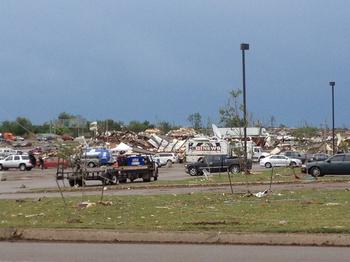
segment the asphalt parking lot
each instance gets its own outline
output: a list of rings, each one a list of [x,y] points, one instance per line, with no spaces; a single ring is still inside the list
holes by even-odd
[[[36,168],[29,171],[21,171],[14,169],[0,172],[0,193],[12,193],[36,189],[47,188],[57,188],[55,177],[56,169],[49,169],[43,170]],[[173,181],[187,179],[192,178],[185,171],[184,164],[174,164],[170,167],[163,167],[159,168],[159,180],[166,180]],[[88,181],[86,185],[101,185],[101,181]],[[265,168],[260,168],[258,164],[254,164],[253,171],[263,170]],[[65,182],[66,186],[69,183]]]

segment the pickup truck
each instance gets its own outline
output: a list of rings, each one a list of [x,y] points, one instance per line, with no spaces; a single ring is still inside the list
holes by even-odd
[[[207,170],[210,173],[221,172],[225,172],[227,171],[231,173],[236,174],[243,170],[244,170],[244,159],[237,157],[233,157],[226,155],[209,155],[201,158],[200,161],[196,162],[189,163],[185,165],[185,172],[192,176],[203,175],[203,170]],[[247,161],[247,168],[249,171],[252,167],[252,162],[249,158]]]

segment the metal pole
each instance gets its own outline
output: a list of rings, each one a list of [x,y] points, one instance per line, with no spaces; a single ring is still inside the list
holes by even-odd
[[[334,84],[332,87],[332,130],[333,146],[333,154],[337,153],[335,151],[335,122],[334,117],[335,119],[334,114]]]
[[[335,149],[335,122],[334,105],[334,90],[335,82],[330,82],[329,84],[331,85],[332,89],[332,144],[333,156],[336,152]]]
[[[247,109],[246,102],[246,86],[245,67],[245,50],[249,50],[249,44],[241,44],[242,56],[242,69],[243,89],[243,111],[244,131],[244,171],[246,175],[247,173],[247,112],[246,107]]]

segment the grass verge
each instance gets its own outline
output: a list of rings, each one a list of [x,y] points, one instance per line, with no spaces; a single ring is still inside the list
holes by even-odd
[[[39,201],[30,199],[22,200],[0,200],[0,227],[66,228],[101,229],[159,231],[211,231],[234,232],[297,232],[320,233],[350,233],[350,205],[349,200],[350,192],[346,190],[302,190],[298,191],[283,191],[258,198],[254,196],[234,195],[214,193],[202,193],[177,195],[137,196],[109,196],[104,198],[104,202],[98,203],[100,196],[91,196],[67,198],[67,207],[60,198],[44,198]],[[90,207],[83,207],[79,205],[82,200],[90,202]]]

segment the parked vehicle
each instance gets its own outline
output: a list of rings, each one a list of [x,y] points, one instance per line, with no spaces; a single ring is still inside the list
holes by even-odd
[[[306,154],[300,153],[301,152],[291,151],[287,151],[283,152],[279,155],[283,155],[286,156],[290,158],[297,159],[301,160],[302,163],[305,163],[307,159],[307,158]]]
[[[200,137],[196,137],[187,141],[186,146],[186,162],[195,162],[201,159],[205,156],[210,155],[229,155],[239,157],[243,157],[244,147],[244,143],[241,141],[233,142],[229,142],[225,140],[216,138]],[[255,161],[259,161],[270,154],[263,152],[262,148],[258,146],[252,141],[247,141],[247,158]]]
[[[263,149],[261,147],[257,146],[253,146],[253,151],[252,160],[255,161],[260,162],[260,160],[270,155],[269,153],[265,152],[263,152]]]
[[[43,159],[44,163],[44,169],[57,168],[58,166],[58,158],[56,157],[48,157]],[[60,162],[60,165],[64,165],[65,168],[69,167],[69,161],[65,160]],[[39,160],[38,163],[39,165]]]
[[[6,147],[4,148],[0,148],[0,157],[4,158],[10,155],[13,155],[17,153],[17,151],[11,148]]]
[[[276,167],[297,166],[301,166],[302,164],[301,160],[300,159],[290,158],[286,156],[282,155],[271,155],[264,158],[260,161],[260,166],[263,166],[267,168]]]
[[[112,155],[110,150],[103,148],[92,148],[88,149],[84,152],[81,160],[86,163],[89,167],[94,167],[102,165],[110,165],[115,164],[116,160]]]
[[[94,180],[101,181],[105,184],[111,184],[126,183],[128,180],[132,182],[137,179],[141,178],[145,182],[150,182],[152,178],[155,182],[158,178],[158,168],[155,162],[148,156],[127,156],[125,165],[116,167],[95,169],[87,170],[83,173],[81,167],[77,166],[78,165],[73,166],[72,171],[67,172],[63,170],[58,170],[56,176],[58,180],[67,179],[70,186],[82,186],[85,181],[90,180]]]
[[[196,162],[201,159],[205,156],[210,155],[231,155],[231,147],[227,141],[225,140],[216,139],[205,137],[194,137],[196,138],[189,139],[186,144],[186,149],[185,153],[186,157],[186,162],[190,163],[195,162]]]
[[[160,166],[170,165],[178,162],[178,157],[176,153],[157,153],[159,154],[155,154],[153,158]]]
[[[0,160],[0,170],[7,170],[10,168],[18,168],[22,171],[28,170],[28,171],[32,169],[33,167],[31,163],[28,155],[11,155],[2,160]]]
[[[329,175],[350,175],[350,153],[345,153],[347,154],[337,154],[333,156],[328,158],[327,160],[310,162],[306,164],[305,170],[301,170],[316,177],[320,176]]]
[[[7,141],[15,141],[16,139],[16,138],[12,133],[8,132],[4,132],[3,134],[3,138]]]
[[[231,173],[237,174],[242,170],[244,170],[244,162],[242,158],[227,156],[229,155],[210,155],[202,157],[200,161],[189,163],[185,165],[185,172],[192,176],[203,175],[203,170],[206,170],[211,173],[220,172],[224,172],[228,171]],[[247,164],[247,168],[249,171],[252,167],[252,161],[248,159]]]
[[[307,160],[308,162],[321,161],[327,160],[330,156],[328,154],[322,153],[316,153],[318,154],[314,154],[310,156]]]

